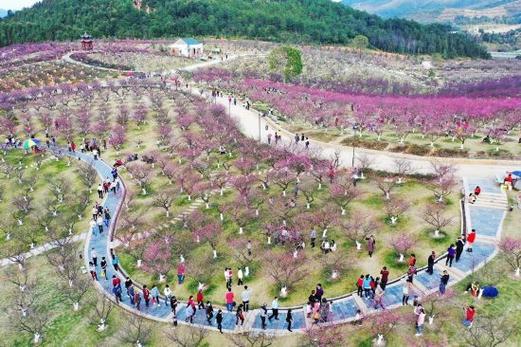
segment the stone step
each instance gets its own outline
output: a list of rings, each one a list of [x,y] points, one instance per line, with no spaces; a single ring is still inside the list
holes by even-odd
[[[483,207],[488,208],[502,209],[505,210],[509,207],[508,206],[507,202],[489,201],[483,200],[479,200],[469,206]]]

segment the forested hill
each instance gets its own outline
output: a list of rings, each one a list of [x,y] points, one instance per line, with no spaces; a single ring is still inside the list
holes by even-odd
[[[95,37],[142,38],[151,38],[185,36],[228,36],[298,43],[346,44],[359,33],[367,36],[372,47],[387,51],[418,54],[440,53],[447,57],[463,56],[478,57],[488,57],[486,51],[470,37],[460,33],[452,33],[450,27],[442,25],[421,25],[415,22],[399,19],[385,20],[328,0],[109,0],[44,0],[31,8],[18,11],[12,16],[0,20],[0,45],[32,41],[63,40],[77,39],[85,30]]]

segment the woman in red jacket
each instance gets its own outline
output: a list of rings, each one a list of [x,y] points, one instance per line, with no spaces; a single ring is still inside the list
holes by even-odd
[[[467,235],[467,239],[466,240],[468,244],[467,252],[472,252],[472,246],[476,239],[476,231],[475,229],[471,229],[473,230]]]

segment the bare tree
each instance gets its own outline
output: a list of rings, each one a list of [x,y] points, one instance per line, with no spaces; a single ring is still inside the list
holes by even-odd
[[[183,329],[179,327],[170,328],[165,332],[165,336],[176,346],[185,347],[202,347],[207,345],[205,341],[204,341],[209,334],[209,330],[203,327],[197,326],[191,326],[191,327]]]
[[[273,345],[274,336],[264,333],[259,333],[251,331],[237,334],[231,334],[227,336],[229,340],[234,346],[239,347],[267,347]]]
[[[386,200],[390,200],[392,191],[397,185],[396,180],[392,177],[386,176],[388,177],[383,176],[385,177],[378,177],[377,180],[377,186],[379,190],[381,190]]]
[[[135,346],[142,346],[146,344],[150,339],[151,335],[151,327],[149,322],[142,315],[132,314],[127,317],[125,327],[126,325],[126,329],[122,330],[119,336],[120,340]]]
[[[155,195],[153,202],[153,206],[157,207],[162,208],[164,209],[166,213],[166,217],[169,218],[170,214],[169,210],[172,204],[174,199],[174,195],[173,192],[169,191],[161,191]]]
[[[394,166],[395,170],[394,170],[398,177],[397,180],[397,184],[402,184],[404,181],[406,176],[413,172],[413,168],[411,163],[409,160],[400,158],[394,160]]]
[[[455,217],[447,217],[444,212],[444,206],[439,204],[431,204],[425,208],[424,212],[422,217],[424,221],[430,225],[435,229],[434,233],[434,237],[439,237],[440,232],[446,227],[450,225],[454,222]]]
[[[481,315],[475,320],[470,328],[463,328],[462,334],[463,338],[468,345],[472,347],[494,347],[502,344],[508,340],[515,332],[519,331],[521,326],[518,321],[512,318],[516,313],[511,309],[499,315]]]
[[[97,293],[94,300],[91,304],[94,309],[91,318],[92,323],[97,326],[97,331],[101,332],[105,330],[107,326],[107,322],[114,306],[113,302],[108,298],[102,294]]]

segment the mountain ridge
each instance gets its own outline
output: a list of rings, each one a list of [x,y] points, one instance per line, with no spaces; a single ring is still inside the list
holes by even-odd
[[[397,17],[400,18],[407,18],[424,22],[453,22],[460,21],[464,18],[468,21],[476,20],[501,21],[512,23],[521,23],[521,0],[342,0],[343,4],[362,10],[379,15],[385,18]]]
[[[446,57],[466,56],[473,57],[488,57],[488,53],[473,38],[461,33],[454,33],[451,27],[437,24],[425,26],[408,20],[394,19],[386,20],[328,0],[115,0],[43,0],[31,8],[18,11],[11,17],[0,20],[0,46],[16,43],[34,41],[75,40],[86,31],[95,37],[120,38],[157,38],[187,36],[203,36],[236,37],[293,43],[348,44],[358,34],[367,36],[372,47],[380,50],[399,53],[424,54],[440,53]]]

